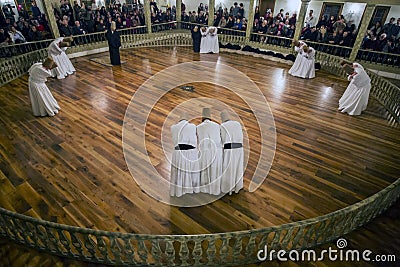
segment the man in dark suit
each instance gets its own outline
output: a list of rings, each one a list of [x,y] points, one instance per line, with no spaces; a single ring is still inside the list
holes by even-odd
[[[111,64],[114,65],[120,65],[120,56],[119,49],[121,45],[119,32],[116,31],[116,23],[113,21],[110,28],[106,33],[106,37],[108,41],[109,49]]]

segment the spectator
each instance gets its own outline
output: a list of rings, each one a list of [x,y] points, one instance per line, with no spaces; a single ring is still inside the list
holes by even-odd
[[[240,9],[237,2],[235,2],[233,8],[233,14],[232,14],[235,18],[237,15],[237,14],[240,10]]]
[[[100,19],[98,24],[96,26],[96,32],[103,32],[107,30],[105,29],[107,29],[105,24],[104,23],[103,19]]]
[[[243,18],[245,17],[245,12],[243,3],[241,3],[240,2],[239,7],[238,13],[240,13],[242,19]]]
[[[333,24],[333,28],[334,32],[338,33],[339,32],[344,30],[346,26],[345,21],[344,23],[344,19],[340,18]]]
[[[351,47],[353,43],[353,41],[352,36],[348,33],[350,32],[344,31],[346,32],[343,32],[342,40],[339,43],[339,45],[345,46],[347,47]]]
[[[85,34],[85,32],[83,28],[81,27],[80,22],[81,21],[75,21],[75,26],[73,28],[73,35],[81,35]]]
[[[305,27],[311,28],[312,27],[316,25],[316,20],[313,14],[313,10],[310,10],[308,15],[305,19]]]
[[[372,26],[369,30],[374,34],[372,35],[379,36],[382,32],[383,30],[381,26],[381,22],[379,21],[377,21],[374,26]]]
[[[0,28],[0,46],[4,46],[12,43],[11,37],[7,31],[6,31],[2,28]]]
[[[313,27],[311,27],[309,31],[308,31],[303,35],[303,39],[306,40],[313,41],[311,42],[316,42],[318,40],[318,36],[319,32],[317,30],[315,26]]]
[[[223,28],[225,28],[227,26],[227,22],[225,18],[226,17],[222,17],[219,22],[218,27]]]
[[[237,18],[233,26],[233,29],[240,30],[242,29],[242,23],[241,19]]]
[[[68,20],[67,18],[66,18],[62,20],[62,24],[60,26],[59,31],[60,29],[60,34],[62,37],[66,37],[74,35],[73,34],[73,28],[69,25]]]
[[[317,23],[316,28],[319,29],[322,27],[320,26],[325,26],[325,28],[328,24],[328,19],[326,15],[324,15],[322,19],[322,20]]]
[[[27,37],[29,42],[30,41],[38,41],[43,40],[43,35],[38,31],[34,25],[30,26],[30,32],[29,30]]]
[[[289,20],[289,25],[294,25],[295,27],[297,19],[297,14],[295,13],[293,14],[292,14],[291,18]]]
[[[25,43],[26,41],[26,39],[20,31],[16,30],[16,28],[15,27],[11,25],[9,28],[9,34],[11,38],[12,43],[16,44],[21,43]]]

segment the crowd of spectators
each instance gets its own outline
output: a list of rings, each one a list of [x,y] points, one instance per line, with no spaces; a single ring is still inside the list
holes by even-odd
[[[136,0],[129,9],[125,2],[122,6],[119,2],[114,2],[107,7],[98,7],[94,5],[85,5],[84,3],[80,6],[76,0],[72,6],[69,0],[60,0],[60,8],[54,8],[54,13],[59,29],[60,35],[63,36],[79,35],[97,32],[103,32],[110,28],[112,20],[116,22],[117,29],[122,29],[145,25],[145,18],[142,4]]]
[[[339,15],[337,18],[334,16],[330,16],[324,15],[322,19],[316,23],[316,20],[313,14],[313,10],[311,10],[306,18],[306,24],[302,31],[300,39],[307,41],[323,43],[347,47],[352,47],[357,36],[358,31],[355,24],[347,23],[343,15]]]
[[[13,9],[14,7],[9,4],[2,5],[2,12],[0,12],[0,46],[23,43],[31,41],[38,41],[52,37],[51,36],[47,18],[45,14],[40,11],[36,4],[35,0],[31,0],[31,15],[21,6],[17,6],[18,14],[18,20],[15,19],[15,13]]]
[[[393,16],[387,23],[382,26],[379,21],[370,27],[365,34],[361,47],[362,49],[369,50],[379,51],[383,52],[390,53],[400,54],[400,18],[396,20]]]
[[[289,12],[284,12],[284,9],[280,9],[279,13],[274,15],[269,8],[263,16],[259,13],[259,7],[256,7],[255,11],[253,31],[260,34],[265,34],[274,36],[278,36],[290,38],[293,38],[297,19],[297,13],[290,14]],[[262,38],[259,40],[264,41],[268,39],[266,39]]]
[[[234,5],[229,8],[224,8],[220,6],[216,8],[213,16],[213,26],[221,28],[231,29],[245,31],[247,27],[247,20],[245,16],[245,11],[243,3],[238,4],[236,1]],[[184,4],[182,4],[182,21],[187,22],[207,25],[209,20],[209,10],[207,4],[200,3],[197,9],[192,11],[186,12],[186,8]]]
[[[330,44],[345,47],[353,47],[358,31],[356,25],[346,21],[343,15],[338,16],[338,18],[325,16],[316,24],[312,9],[306,18],[305,26],[302,30],[302,33],[300,39],[307,41]],[[361,48],[367,50],[386,52],[400,54],[400,17],[396,20],[393,16],[383,27],[379,21],[368,29],[362,42]]]

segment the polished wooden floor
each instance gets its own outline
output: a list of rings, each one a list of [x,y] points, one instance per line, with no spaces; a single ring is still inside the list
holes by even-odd
[[[78,73],[63,80],[50,80],[48,84],[62,109],[55,117],[36,118],[31,113],[26,75],[10,83],[0,89],[0,206],[27,215],[59,223],[112,231],[159,234],[191,234],[243,230],[282,224],[322,215],[355,203],[377,192],[398,178],[400,173],[400,133],[398,125],[392,125],[385,119],[386,113],[372,98],[366,112],[356,118],[337,112],[337,102],[347,86],[347,81],[319,70],[315,79],[305,80],[288,76],[288,65],[257,58],[227,53],[216,55],[194,55],[189,48],[165,48],[124,49],[121,56],[128,62],[120,67],[105,67],[89,60],[97,55],[80,58],[73,63]],[[122,123],[128,103],[139,86],[154,74],[178,63],[198,60],[217,61],[238,69],[254,80],[269,102],[275,120],[277,135],[277,148],[271,171],[259,190],[251,193],[246,189],[236,195],[226,196],[215,202],[198,208],[177,208],[159,202],[142,192],[129,173],[122,150]],[[228,104],[236,111],[249,131],[250,156],[249,169],[253,168],[257,149],[257,133],[251,111],[234,93],[215,85],[195,83],[196,91],[191,93],[175,89],[164,96],[153,109],[152,116],[146,126],[146,141],[154,142],[147,149],[157,170],[164,175],[168,175],[169,166],[159,153],[160,122],[175,105],[194,97],[209,96]],[[249,184],[251,170],[246,172],[245,187]]]

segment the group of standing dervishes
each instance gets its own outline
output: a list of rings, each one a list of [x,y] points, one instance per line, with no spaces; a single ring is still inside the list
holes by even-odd
[[[179,197],[185,194],[192,193],[203,193],[217,195],[234,192],[237,193],[243,188],[243,169],[244,165],[243,136],[241,124],[238,122],[230,119],[229,113],[225,110],[221,112],[221,125],[211,120],[211,110],[208,108],[204,108],[202,114],[202,123],[197,126],[190,122],[186,113],[182,114],[179,122],[171,127],[172,137],[174,148],[171,165],[170,195]]]
[[[342,59],[341,65],[348,75],[348,79],[350,83],[342,96],[339,100],[339,110],[344,113],[348,113],[350,115],[360,115],[367,107],[369,95],[371,87],[370,78],[364,69],[360,64],[355,62],[353,63],[343,60]],[[288,73],[296,77],[306,78],[306,79],[315,77],[315,50],[304,42],[295,40],[294,45],[295,51],[298,53],[295,61]]]

